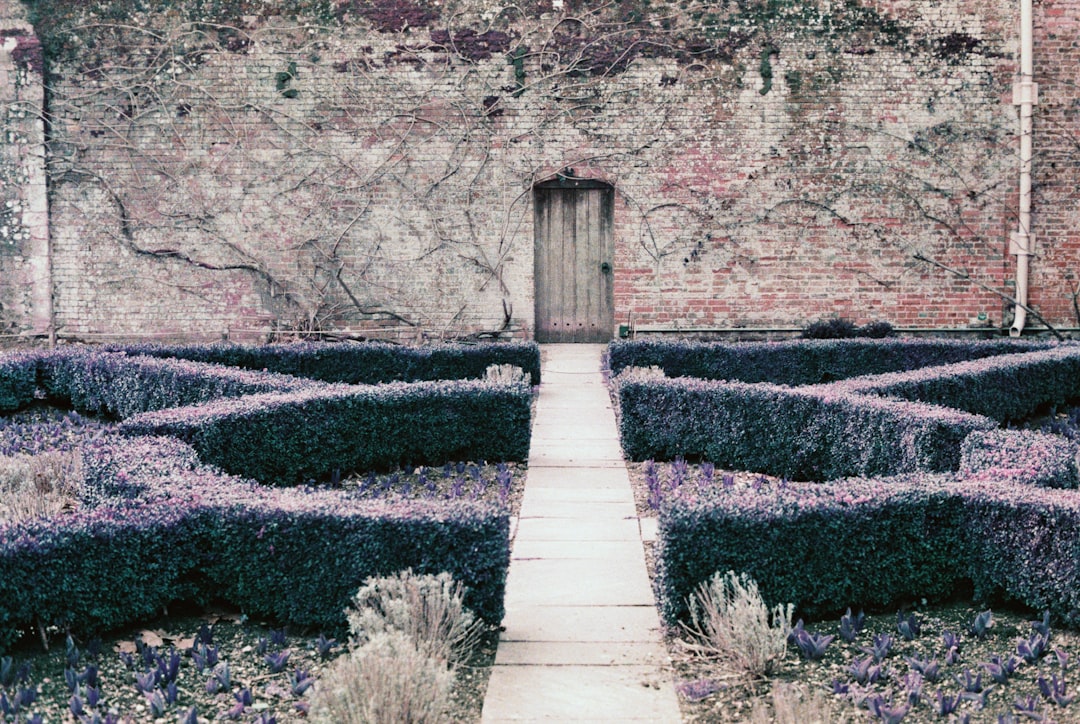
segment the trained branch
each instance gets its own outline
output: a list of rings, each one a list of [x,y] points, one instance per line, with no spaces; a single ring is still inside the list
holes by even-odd
[[[1041,322],[1058,340],[1064,341],[1063,335],[1059,332],[1044,318],[1034,309],[1028,305],[1022,304],[1014,298],[987,285],[973,278],[967,273],[953,268],[925,256],[921,252],[917,252],[912,256],[917,260],[941,269],[1003,299],[1023,309],[1034,318]]]

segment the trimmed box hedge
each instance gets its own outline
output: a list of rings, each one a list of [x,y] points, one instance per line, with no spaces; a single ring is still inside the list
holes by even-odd
[[[320,383],[285,375],[251,371],[213,364],[173,359],[164,359],[83,348],[74,348],[41,353],[38,357],[38,381],[47,396],[67,400],[80,412],[122,419],[147,411],[191,405],[221,398],[272,392],[284,392],[318,387]]]
[[[1074,491],[1021,485],[1008,481],[996,485],[989,483],[973,483],[964,487],[966,544],[960,553],[965,559],[964,564],[974,584],[976,598],[1002,597],[1019,601],[1036,610],[1049,610],[1054,618],[1072,626],[1080,626],[1080,500]]]
[[[517,366],[530,376],[533,385],[540,384],[540,347],[534,342],[509,341],[477,343],[443,343],[419,346],[402,346],[383,342],[341,343],[304,342],[300,343],[260,345],[223,343],[194,345],[171,345],[149,344],[115,346],[107,348],[133,354],[178,358],[274,372],[323,381],[356,384],[374,384],[398,381],[404,382],[483,378],[487,366],[507,364]]]
[[[1078,460],[1079,446],[1063,437],[1025,430],[990,430],[974,432],[965,439],[961,447],[961,459],[959,471],[965,478],[976,480],[1008,480],[1023,484],[1059,488],[1077,488],[1080,484],[1080,464]]]
[[[253,615],[270,617],[283,623],[341,632],[346,624],[343,611],[363,580],[410,567],[419,572],[447,571],[469,588],[466,603],[482,618],[493,624],[501,621],[509,550],[509,518],[505,512],[473,502],[392,504],[351,499],[338,491],[270,488],[228,476],[196,463],[193,451],[175,439],[142,437],[127,440],[109,437],[86,448],[88,507],[47,520],[0,526],[0,649],[11,644],[33,625],[53,625],[84,635],[104,631],[151,615],[173,601],[225,599]]]
[[[797,387],[664,377],[648,372],[625,372],[616,378],[624,449],[634,459],[702,458],[727,467],[832,483],[759,482],[738,486],[727,480],[706,491],[683,488],[660,508],[656,588],[663,616],[670,624],[687,618],[687,598],[716,572],[732,570],[753,576],[769,603],[793,602],[806,617],[832,616],[850,606],[885,607],[918,598],[940,599],[973,585],[977,598],[1004,597],[1050,611],[1070,624],[1080,623],[1080,504],[1074,491],[1080,478],[1076,443],[1039,433],[999,430],[996,420],[1017,419],[1080,395],[1080,345],[1051,345],[1033,352],[1011,343],[920,346],[892,340],[730,345],[661,344],[623,349],[612,345],[612,367],[657,365],[670,373],[801,383],[845,376],[878,366],[917,366],[934,357],[977,351],[996,355],[927,368]],[[892,475],[899,477],[839,479],[850,475]]]
[[[956,553],[961,547],[962,506],[946,487],[928,478],[913,481],[901,479],[777,485],[768,483],[757,487],[718,487],[713,495],[670,503],[661,509],[658,526],[656,589],[662,615],[669,624],[686,619],[688,597],[717,571],[733,570],[753,576],[769,604],[793,602],[804,617],[820,617],[844,610],[846,606],[884,607],[907,596],[942,598],[954,590],[963,574],[955,569]]]
[[[1080,396],[1080,344],[1064,344],[1053,348],[1027,353],[1001,356],[899,373],[893,373],[848,380],[833,385],[838,389],[849,393],[884,396],[931,403],[990,417],[999,421],[1019,420],[1028,417],[1042,407],[1061,404]]]
[[[688,597],[717,571],[733,570],[753,576],[769,604],[793,602],[802,615],[815,618],[835,615],[849,606],[888,607],[919,598],[940,600],[972,584],[978,601],[1001,597],[1046,610],[1069,625],[1080,625],[1080,501],[1074,492],[998,481],[965,481],[954,475],[923,475],[892,479],[718,488],[713,495],[673,502],[663,508],[659,519],[656,587],[662,615],[669,624],[686,619]]]
[[[893,475],[905,472],[954,470],[959,466],[961,441],[972,431],[997,427],[991,419],[928,405],[856,395],[843,395],[824,389],[790,388],[767,384],[730,383],[682,378],[672,380],[651,375],[623,374],[616,380],[620,413],[620,433],[624,452],[631,460],[669,460],[679,456],[710,461],[720,466],[803,480],[824,480],[853,476]]]
[[[629,367],[661,367],[667,376],[750,382],[767,382],[794,386],[825,383],[864,375],[911,370],[992,356],[1027,352],[1051,347],[1054,343],[1013,340],[963,341],[920,339],[846,339],[842,340],[790,340],[771,342],[702,342],[675,340],[655,340],[613,341],[608,348],[610,367],[614,376]]]
[[[34,400],[37,387],[37,380],[39,360],[39,354],[34,352],[0,353],[0,412],[14,411]]]
[[[202,460],[226,471],[268,483],[290,485],[329,474],[334,470],[383,469],[405,465],[432,465],[455,459],[521,461],[527,458],[530,440],[531,388],[525,384],[478,381],[397,383],[375,386],[330,385],[288,394],[254,395],[236,399],[224,399],[197,406],[158,411],[132,417],[120,424],[120,430],[127,435],[172,435],[192,444]]]

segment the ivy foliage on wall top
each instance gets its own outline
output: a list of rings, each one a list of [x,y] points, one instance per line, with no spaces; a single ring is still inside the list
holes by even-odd
[[[215,25],[223,46],[238,52],[247,46],[234,30],[266,18],[289,19],[329,30],[342,26],[365,25],[380,33],[410,33],[412,41],[426,29],[432,44],[450,46],[457,55],[475,61],[509,50],[520,37],[518,26],[524,21],[545,16],[561,18],[554,50],[578,55],[583,72],[593,76],[621,72],[635,57],[671,57],[683,64],[731,61],[740,49],[776,45],[784,38],[812,35],[824,39],[831,52],[850,52],[849,43],[855,31],[877,45],[910,49],[913,41],[908,27],[855,0],[823,5],[813,0],[729,0],[720,3],[697,0],[623,0],[598,5],[580,0],[568,0],[562,9],[554,11],[551,0],[532,0],[503,7],[485,0],[200,0],[22,0],[51,60],[92,62],[94,54],[117,50],[116,24],[137,22],[151,32],[176,22]],[[977,43],[964,46],[966,53],[975,50]],[[479,27],[458,27],[463,20]]]

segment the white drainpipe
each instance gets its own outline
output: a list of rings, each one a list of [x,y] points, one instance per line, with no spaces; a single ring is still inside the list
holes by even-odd
[[[1032,0],[1021,0],[1020,57],[1020,74],[1013,93],[1013,102],[1020,107],[1020,168],[1018,230],[1011,235],[1010,253],[1017,256],[1016,283],[1016,302],[1010,336],[1019,337],[1023,331],[1027,314],[1030,258],[1034,250],[1034,238],[1031,232],[1031,174],[1033,137],[1033,107],[1037,102],[1038,86],[1033,81],[1033,21]]]

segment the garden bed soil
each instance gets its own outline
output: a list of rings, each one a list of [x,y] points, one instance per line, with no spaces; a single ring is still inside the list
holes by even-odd
[[[1006,684],[994,683],[983,665],[996,655],[1003,661],[1016,654],[1018,641],[1032,636],[1032,621],[1042,621],[1038,612],[997,602],[980,605],[968,599],[942,602],[912,601],[903,612],[914,615],[921,624],[921,636],[905,642],[897,629],[898,610],[866,612],[864,628],[853,643],[845,643],[837,635],[820,661],[806,661],[791,643],[786,657],[769,677],[754,678],[740,675],[686,649],[689,637],[683,629],[668,629],[665,636],[684,722],[696,724],[732,724],[736,722],[788,722],[792,723],[886,721],[869,713],[867,703],[877,695],[898,707],[906,701],[905,678],[912,670],[908,658],[940,660],[942,677],[935,683],[924,681],[920,700],[901,720],[906,724],[928,722],[1010,722],[1015,721],[1080,722],[1080,698],[1063,707],[1041,693],[1039,680],[1062,687],[1062,702],[1080,692],[1080,632],[1051,624],[1051,636],[1045,654],[1033,663],[1022,663]],[[875,685],[863,688],[853,684],[851,668],[854,659],[869,656],[862,648],[871,648],[875,636],[888,634],[894,639],[890,654],[883,661],[883,675]],[[644,463],[627,463],[639,517],[653,517],[657,514],[649,505]],[[802,709],[797,712],[798,722],[776,714],[772,707],[777,690],[789,698],[792,691],[802,694]],[[715,470],[715,480],[731,474],[736,485],[778,480],[754,473]],[[835,620],[809,621],[804,627],[813,634],[836,635],[840,617]],[[991,609],[993,626],[983,638],[969,633],[976,616]],[[945,665],[944,632],[959,636],[960,645],[954,663]],[[945,697],[960,697],[955,714],[939,716],[938,691]],[[650,579],[655,571],[654,543],[645,543]],[[964,685],[981,678],[981,692],[964,692]],[[848,695],[833,694],[834,681],[850,687]],[[686,480],[698,480],[699,466],[689,465]],[[657,464],[662,482],[670,472],[667,464]]]

